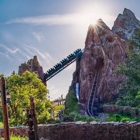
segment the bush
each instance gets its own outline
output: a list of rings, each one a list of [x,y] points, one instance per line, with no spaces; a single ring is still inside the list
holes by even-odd
[[[48,122],[46,123],[51,124],[60,123],[60,120],[58,119],[50,119],[46,121]]]
[[[73,122],[74,121],[73,117],[67,116],[66,116],[63,118],[63,122]]]
[[[28,140],[28,138],[26,137],[15,136],[11,135],[13,136],[10,136],[10,140]]]
[[[74,91],[71,91],[67,94],[65,103],[66,107],[65,114],[69,115],[70,113],[74,111],[79,112],[79,107],[76,96],[75,95]]]
[[[87,122],[85,121],[89,122],[94,121],[99,121],[99,119],[97,119],[87,116],[82,115],[76,112],[72,112],[71,114],[70,112],[70,116],[75,120],[73,121],[78,121]]]
[[[140,116],[138,116],[134,118],[134,121],[140,122]]]
[[[122,112],[121,113],[113,114],[109,114],[109,117],[106,118],[106,121],[109,122],[113,121],[114,122],[121,122],[132,121],[133,120],[131,116],[130,117],[128,113],[128,117],[126,114],[121,114]]]
[[[127,117],[123,117],[121,120],[121,122],[131,121],[131,119]]]

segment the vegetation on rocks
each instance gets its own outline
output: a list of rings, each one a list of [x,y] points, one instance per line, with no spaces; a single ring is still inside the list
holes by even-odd
[[[68,117],[68,116],[74,120],[75,121],[84,121],[82,122],[89,121],[87,122],[94,121],[99,121],[99,120],[88,116],[82,115],[80,112],[80,106],[78,105],[78,101],[75,95],[74,91],[70,91],[67,95],[66,97],[66,101],[65,103],[66,107],[65,112],[63,117]]]
[[[66,108],[65,111],[67,115],[68,113],[68,116],[71,112],[76,111],[74,112],[79,112],[80,108],[79,109],[78,101],[75,95],[75,92],[71,90],[72,91],[69,91],[68,95],[67,93],[65,104]]]
[[[114,114],[108,114],[106,121],[117,121],[121,122],[130,121],[140,121],[140,119],[139,112],[137,115],[136,110],[139,110],[140,106],[140,29],[139,29],[135,36],[134,36],[129,40],[127,42],[127,46],[129,46],[129,49],[127,58],[125,59],[125,63],[122,64],[118,66],[116,73],[124,75],[126,78],[122,84],[119,89],[120,94],[116,102],[113,102],[113,104],[115,104],[119,106],[128,106],[133,108],[127,113],[121,112]],[[133,114],[136,114],[136,116],[133,116]]]
[[[125,60],[125,63],[119,66],[117,70],[117,73],[122,74],[126,76],[126,78],[123,84],[122,86],[121,84],[120,93],[121,93],[119,98],[118,99],[116,103],[118,105],[129,106],[136,107],[140,107],[140,29],[135,36],[130,39],[127,43],[130,49],[129,54],[128,52],[128,56]]]
[[[110,121],[117,122],[121,122],[132,121],[133,119],[130,113],[129,112],[125,113],[121,111],[119,112],[114,114],[114,113],[105,114],[108,116],[106,119],[107,122],[112,122]]]

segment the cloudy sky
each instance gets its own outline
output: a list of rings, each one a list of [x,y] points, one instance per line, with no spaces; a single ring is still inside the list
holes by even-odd
[[[0,73],[4,73],[7,76],[11,74],[14,69],[18,73],[18,66],[22,63],[26,61],[36,55],[38,56],[40,63],[43,67],[45,73],[49,68],[50,68],[75,50],[79,48],[84,48],[84,42],[86,37],[87,31],[89,25],[94,23],[97,19],[102,18],[105,23],[111,28],[112,28],[114,21],[119,13],[122,13],[124,8],[127,8],[133,11],[138,19],[140,19],[140,0],[35,0],[0,0]],[[50,80],[48,82],[48,88],[50,91],[51,100],[58,98],[61,94],[66,95],[72,79],[72,74],[75,69],[75,63],[74,63]]]

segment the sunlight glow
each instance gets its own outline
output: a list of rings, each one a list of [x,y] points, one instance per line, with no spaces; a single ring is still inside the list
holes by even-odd
[[[86,26],[88,27],[89,25],[93,25],[97,24],[97,20],[101,18],[102,19],[104,20],[102,21],[109,22],[115,17],[113,17],[110,15],[109,14],[108,10],[104,8],[104,6],[99,3],[95,3],[94,5],[89,3],[86,5],[82,5],[78,7],[77,11],[80,15],[84,15],[81,17],[79,17],[79,24],[80,22],[82,26]]]

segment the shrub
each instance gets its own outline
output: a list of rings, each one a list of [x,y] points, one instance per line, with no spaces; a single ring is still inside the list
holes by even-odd
[[[46,121],[48,122],[46,123],[51,124],[60,123],[60,120],[58,119],[50,119]]]
[[[130,117],[128,113],[128,117],[125,113],[125,115],[120,113],[116,113],[118,114],[109,114],[109,117],[106,118],[106,121],[109,122],[113,121],[114,122],[121,122],[132,121],[133,120],[131,116]]]
[[[79,112],[79,107],[76,96],[75,95],[74,91],[71,90],[67,95],[66,98],[66,102],[65,103],[66,107],[65,114],[69,115],[70,113],[74,111]]]
[[[121,120],[121,122],[131,121],[131,119],[127,117],[123,117]]]
[[[99,119],[97,119],[87,116],[82,115],[76,112],[74,112],[70,113],[70,116],[73,117],[74,121],[80,121],[87,122],[85,121],[89,122],[94,121],[99,121]]]

